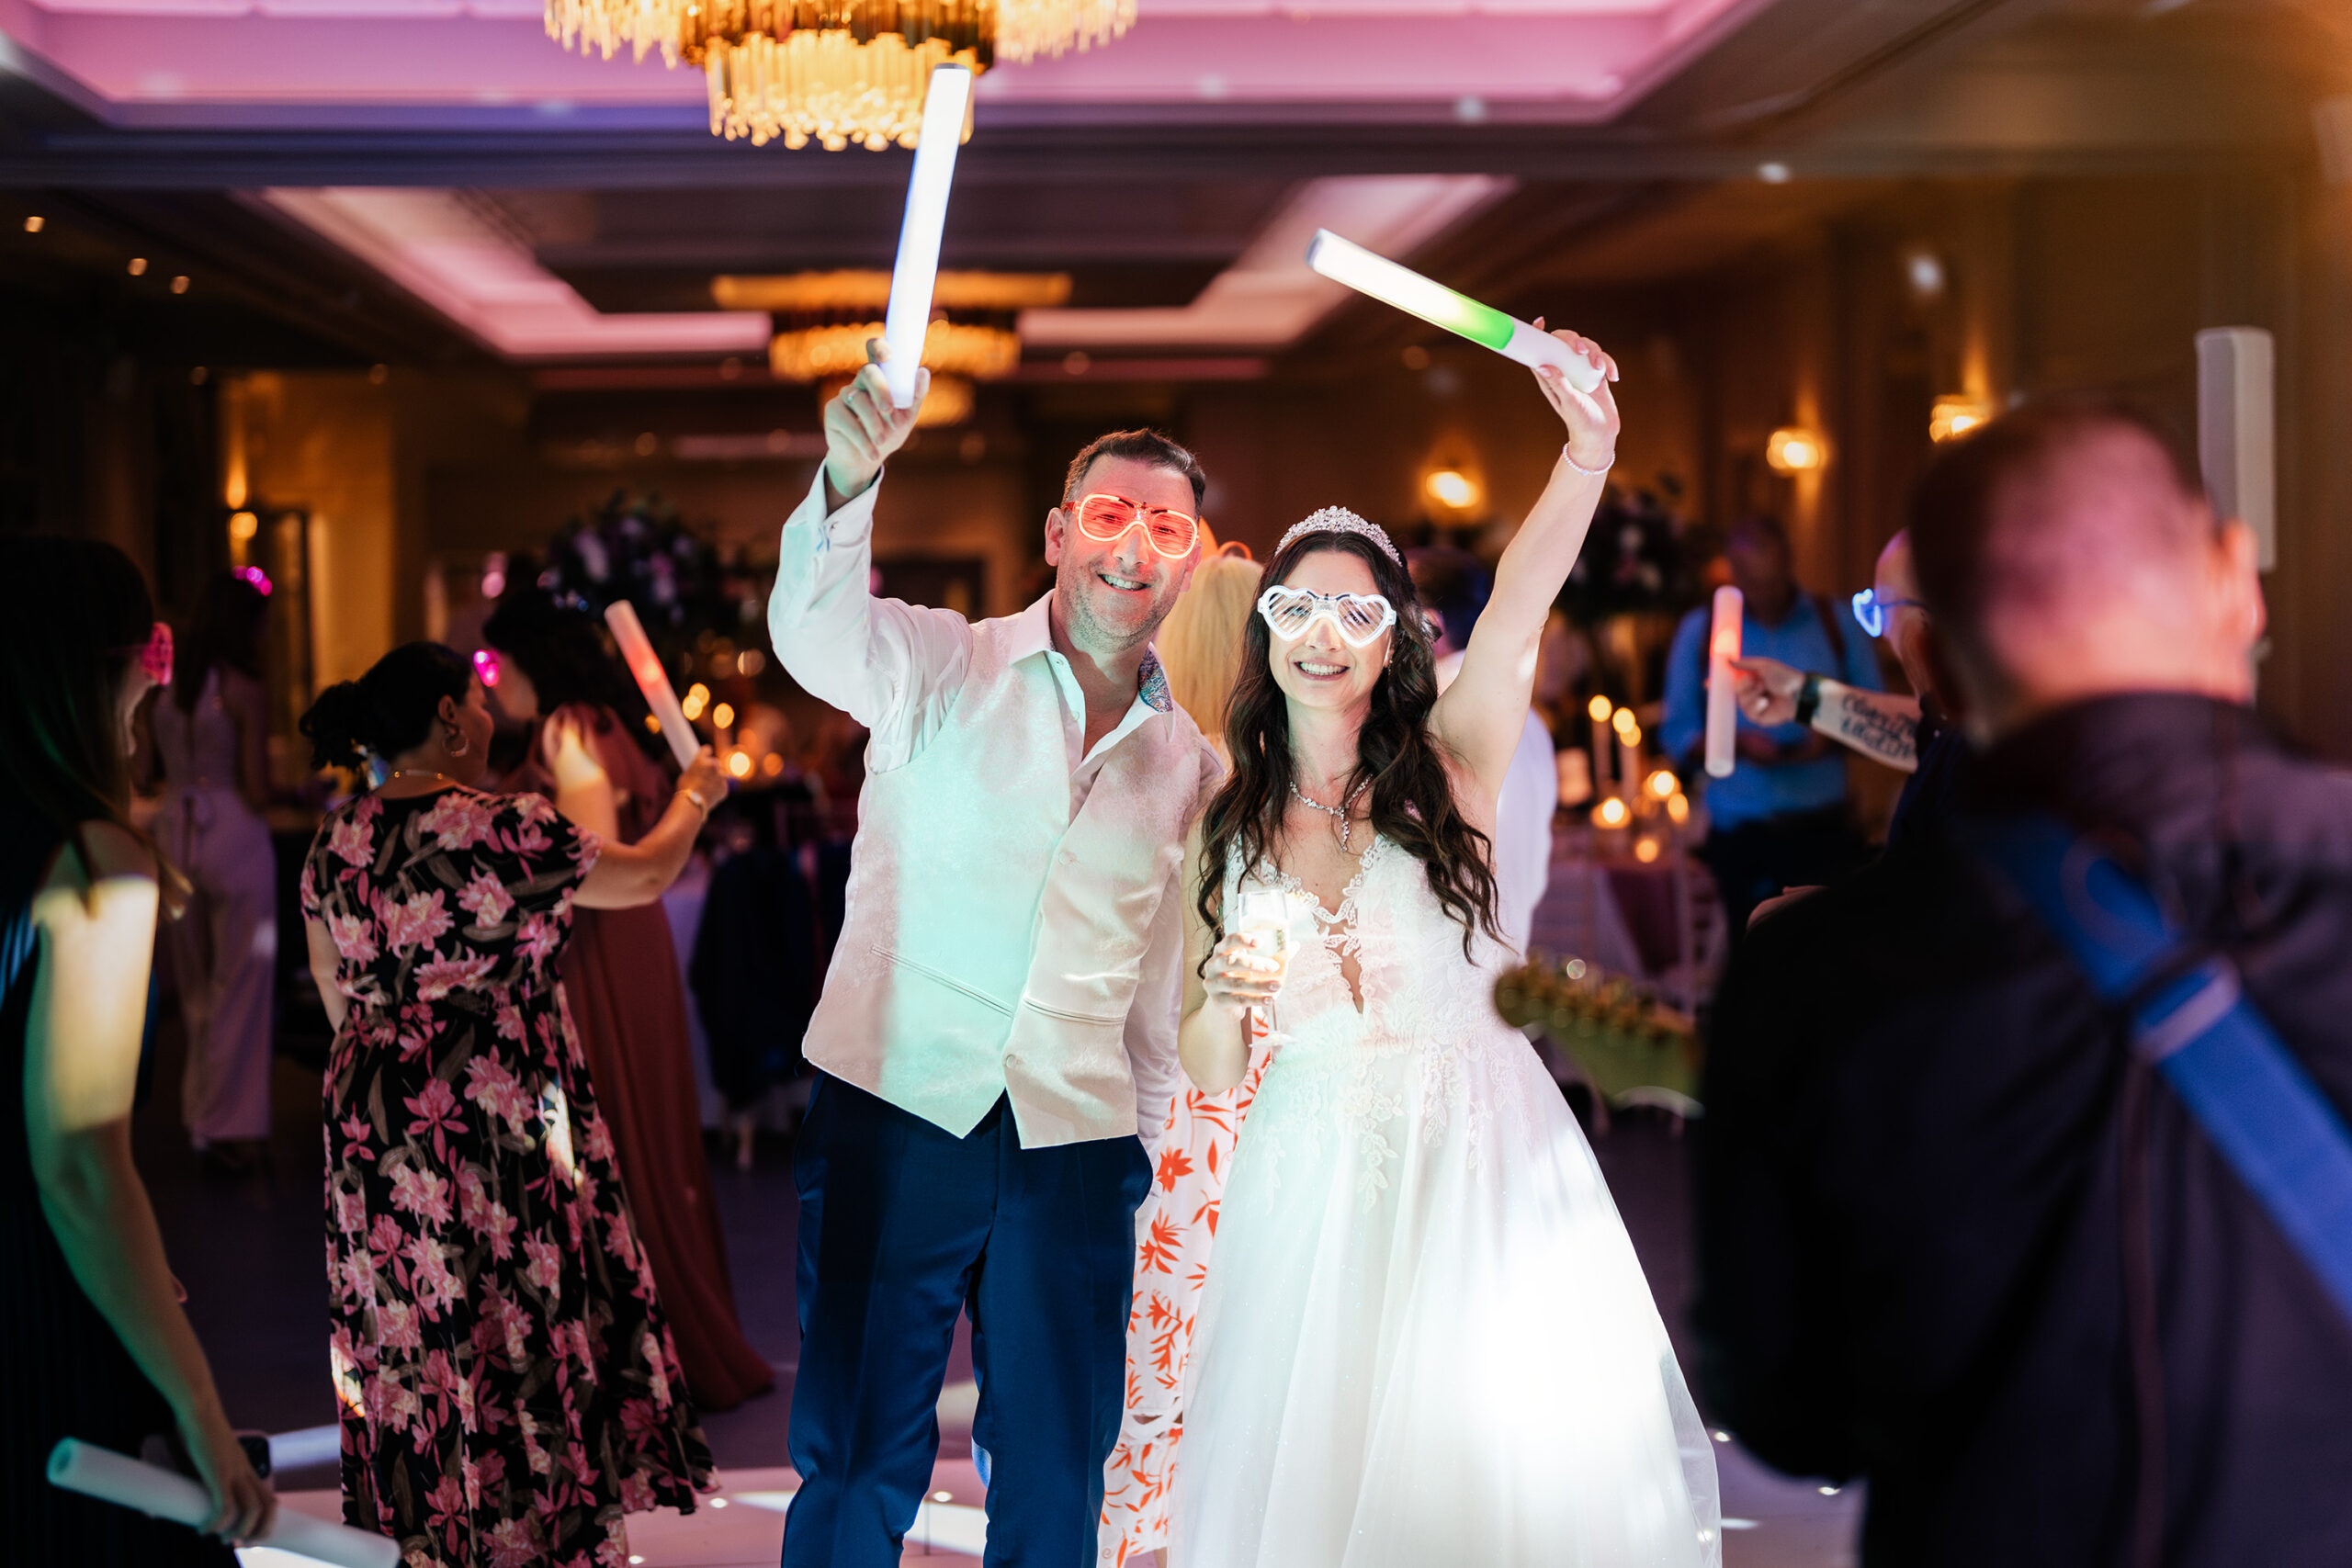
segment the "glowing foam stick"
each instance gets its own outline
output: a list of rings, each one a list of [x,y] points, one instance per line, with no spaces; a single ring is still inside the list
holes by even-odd
[[[913,403],[915,380],[927,334],[944,219],[958,146],[968,107],[973,75],[961,66],[935,67],[929,81],[886,315],[884,340],[889,352],[883,369],[896,408],[906,409]]]
[[[1309,244],[1306,260],[1310,267],[1323,276],[1420,318],[1532,368],[1555,366],[1577,390],[1590,392],[1601,383],[1602,372],[1546,332],[1434,282],[1325,230],[1318,230]]]
[[[1740,589],[1727,584],[1714,591],[1709,651],[1708,688],[1704,734],[1704,768],[1709,776],[1725,778],[1735,771],[1736,715],[1736,673],[1730,661],[1741,656],[1744,602]]]
[[[630,603],[618,599],[606,606],[605,614],[626,663],[656,717],[682,769],[691,763],[700,750],[699,740],[684,715],[660,658],[652,648]]]
[[[205,1487],[179,1474],[71,1438],[61,1440],[50,1453],[46,1474],[53,1485],[195,1529],[209,1521],[215,1510]],[[401,1549],[392,1540],[300,1514],[281,1505],[272,1528],[259,1544],[344,1568],[399,1568]]]

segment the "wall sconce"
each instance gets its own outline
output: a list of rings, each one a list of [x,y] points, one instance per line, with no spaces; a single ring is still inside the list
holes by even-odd
[[[1924,303],[1941,299],[1947,285],[1947,275],[1943,261],[1932,250],[1915,248],[1905,253],[1902,263],[1906,284],[1915,299]]]
[[[1932,441],[1939,444],[1955,439],[1985,423],[1993,415],[1987,402],[1963,394],[1947,394],[1935,400],[1931,411],[1928,432]]]
[[[1825,467],[1826,459],[1826,441],[1818,433],[1801,427],[1790,426],[1774,430],[1768,440],[1766,457],[1769,466],[1776,472],[1786,475],[1815,471]]]
[[[1458,513],[1468,513],[1477,509],[1482,498],[1482,489],[1474,479],[1455,468],[1441,468],[1430,473],[1424,482],[1425,494],[1444,511]]]

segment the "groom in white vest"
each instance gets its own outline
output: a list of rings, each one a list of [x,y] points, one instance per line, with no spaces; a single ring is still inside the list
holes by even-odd
[[[810,494],[786,525],[769,622],[777,656],[798,682],[871,730],[844,922],[805,1048],[820,1073],[797,1145],[799,1358],[789,1449],[803,1483],[786,1524],[786,1568],[893,1568],[928,1487],[939,1441],[935,1413],[959,1309],[970,1314],[979,1401],[973,1438],[989,1458],[988,1564],[1091,1565],[1106,1461],[1121,1422],[1136,1213],[1152,1174],[1144,1138],[1157,1134],[1178,1081],[1183,833],[1219,774],[1211,749],[1169,694],[1149,642],[1195,568],[1204,474],[1189,452],[1152,431],[1106,434],[1080,453],[1043,531],[1054,591],[1016,615],[984,621],[871,596],[869,532],[882,467],[912,430],[915,410],[895,411],[873,365],[826,412],[827,457]]]

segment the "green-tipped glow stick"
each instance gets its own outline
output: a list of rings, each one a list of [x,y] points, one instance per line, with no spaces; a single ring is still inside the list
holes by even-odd
[[[1323,276],[1420,318],[1532,368],[1555,367],[1577,389],[1589,393],[1600,385],[1603,374],[1591,362],[1544,331],[1427,278],[1325,230],[1318,230],[1307,248],[1307,265]]]

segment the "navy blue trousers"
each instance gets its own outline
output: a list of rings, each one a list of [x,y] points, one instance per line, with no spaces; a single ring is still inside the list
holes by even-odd
[[[979,1402],[973,1439],[989,1453],[987,1564],[1035,1568],[1091,1568],[1107,1461],[1124,1408],[1125,1330],[1133,1285],[1134,1215],[1148,1187],[1151,1167],[1137,1137],[1023,1150],[1005,1100],[963,1139],[842,1081],[820,1074],[794,1155],[801,1207],[797,1278],[802,1340],[790,1417],[789,1451],[803,1482],[787,1515],[784,1568],[894,1568],[929,1483],[940,1440],[935,1413],[960,1308],[970,1314]]]

